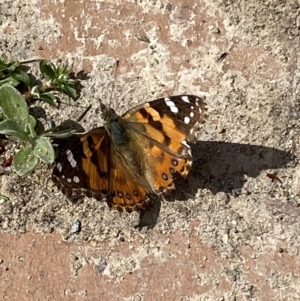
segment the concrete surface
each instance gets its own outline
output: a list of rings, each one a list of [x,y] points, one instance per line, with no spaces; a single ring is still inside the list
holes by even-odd
[[[83,88],[80,98],[74,106],[64,105],[58,110],[37,102],[32,106],[46,115],[39,120],[46,125],[46,119],[53,119],[57,124],[68,119],[75,120],[90,103],[93,107],[81,123],[86,130],[101,125],[99,114],[99,98],[122,113],[133,105],[167,95],[189,93],[205,97],[209,108],[209,118],[193,147],[194,163],[192,171],[187,180],[178,182],[178,189],[146,217],[152,221],[151,227],[136,228],[140,215],[110,211],[105,203],[86,198],[75,204],[67,200],[51,182],[51,166],[41,165],[28,177],[20,178],[8,167],[0,167],[0,194],[7,196],[9,200],[0,199],[0,297],[4,300],[122,300],[126,301],[177,300],[183,301],[210,300],[300,300],[299,244],[300,240],[299,217],[300,192],[299,141],[300,61],[299,56],[300,6],[298,1],[267,0],[263,1],[103,1],[95,0],[73,1],[39,1],[5,0],[0,2],[0,52],[12,58],[21,60],[39,57],[73,63],[75,72],[81,76]],[[4,153],[0,154],[0,163],[17,149],[17,144],[9,142]],[[81,224],[81,232],[72,233],[71,228],[78,219]],[[115,75],[114,66],[116,59],[121,61]],[[37,72],[37,63],[31,65],[33,73]]]

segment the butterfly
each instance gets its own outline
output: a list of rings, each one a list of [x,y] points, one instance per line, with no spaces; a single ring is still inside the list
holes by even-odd
[[[177,173],[186,178],[192,164],[192,154],[188,142],[194,141],[201,124],[205,122],[206,116],[206,104],[202,98],[192,95],[180,95],[157,99],[134,107],[120,116],[114,110],[101,103],[101,109],[105,125],[77,135],[79,142],[58,155],[52,175],[52,181],[68,196],[85,195],[100,200],[106,200],[109,207],[114,209],[123,210],[130,212],[136,210],[145,209],[150,200],[175,188],[174,177]]]

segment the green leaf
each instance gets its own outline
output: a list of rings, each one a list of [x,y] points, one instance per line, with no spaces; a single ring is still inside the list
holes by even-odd
[[[43,74],[45,78],[50,79],[54,79],[56,74],[56,69],[54,64],[48,61],[43,59],[44,60],[41,60],[39,65],[41,73]]]
[[[23,96],[14,88],[11,86],[6,84],[0,87],[0,106],[3,112],[4,117],[7,119],[11,119],[17,122],[20,126],[24,128],[26,123],[28,122],[29,115],[28,112],[28,108]]]
[[[6,84],[10,85],[14,87],[18,85],[19,83],[19,81],[11,77],[8,77],[2,80],[0,80],[0,86],[4,86],[2,85]]]
[[[0,71],[13,71],[18,67],[20,63],[16,60],[17,61],[12,61],[8,62],[8,57],[4,55],[0,56]],[[10,72],[6,72],[8,73]]]
[[[8,197],[4,195],[0,194],[0,199],[2,199],[6,201],[9,201],[9,197]]]
[[[5,65],[7,70],[11,72],[12,72],[20,65],[19,61],[12,61],[10,62]]]
[[[8,57],[5,55],[1,55],[0,58],[0,66],[2,66],[6,64],[8,60]]]
[[[24,130],[27,134],[29,137],[34,138],[37,136],[35,131],[34,130],[35,127],[37,123],[36,119],[31,115],[28,116],[28,121],[25,125],[25,129]]]
[[[66,129],[65,130],[61,130],[56,132],[51,133],[43,134],[43,136],[52,138],[57,139],[65,139],[70,137],[74,135],[74,130]]]
[[[20,82],[23,82],[27,87],[31,87],[31,82],[30,78],[27,73],[22,70],[18,69],[16,70],[15,71],[11,73],[11,77],[16,80]]]
[[[19,124],[13,120],[7,119],[5,120],[0,122],[0,134],[9,135],[17,138],[21,140],[22,141],[27,141],[31,143],[32,143],[32,140]]]
[[[31,127],[33,130],[36,126],[37,122],[35,118],[31,115],[29,115],[28,118],[28,122],[31,126]]]
[[[32,128],[32,124],[28,122],[29,123],[26,123],[25,127],[25,131],[27,134],[29,138],[35,139],[37,137],[36,132],[35,133],[33,126]]]
[[[62,78],[63,76],[63,81],[67,80],[65,79],[68,78],[69,78],[69,74],[71,73],[72,69],[72,64],[70,67],[68,64],[62,65],[64,64],[61,64],[57,66],[56,71],[56,76],[57,74],[58,78]]]
[[[48,138],[44,137],[40,137],[36,140],[36,144],[33,150],[33,154],[44,162],[48,164],[50,164],[54,162],[55,157],[55,153],[53,147]]]
[[[36,166],[38,163],[38,159],[37,157],[33,155],[33,149],[30,147],[25,147],[16,153],[13,159],[12,165],[18,175],[23,176],[27,174],[33,170]]]
[[[77,95],[76,90],[73,88],[67,85],[62,85],[58,87],[57,86],[58,91],[62,92],[67,95],[73,99],[76,99]]]
[[[57,106],[56,99],[56,97],[51,93],[45,92],[39,95],[39,97],[40,99],[49,104],[53,106]]]

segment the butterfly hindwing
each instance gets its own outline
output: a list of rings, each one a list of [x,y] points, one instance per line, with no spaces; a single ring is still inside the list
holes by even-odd
[[[177,157],[170,153],[165,151],[161,148],[154,144],[149,150],[150,156],[149,154],[148,164],[154,162],[153,169],[149,169],[148,174],[151,170],[151,175],[148,177],[153,181],[152,185],[155,189],[156,193],[163,192],[176,188],[173,181],[175,174],[179,174],[183,177],[186,177],[190,169],[192,162],[191,158],[188,154],[184,157]]]
[[[125,210],[129,212],[140,209],[145,208],[147,203],[149,192],[142,186],[137,183],[121,166],[111,168],[110,174],[111,182],[111,191],[110,196],[108,199],[108,203],[109,207],[120,210]]]

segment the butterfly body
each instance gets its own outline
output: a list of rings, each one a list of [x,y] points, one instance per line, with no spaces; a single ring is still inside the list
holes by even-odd
[[[149,199],[174,188],[173,178],[175,174],[181,174],[184,178],[188,173],[192,163],[192,156],[187,141],[192,141],[201,123],[205,122],[206,114],[206,108],[203,99],[192,95],[180,95],[159,99],[134,107],[121,116],[117,115],[114,110],[101,105],[105,125],[80,135],[80,143],[58,156],[52,178],[65,194],[70,196],[83,194],[101,200],[106,200],[109,206],[115,209],[131,211],[145,208]]]

